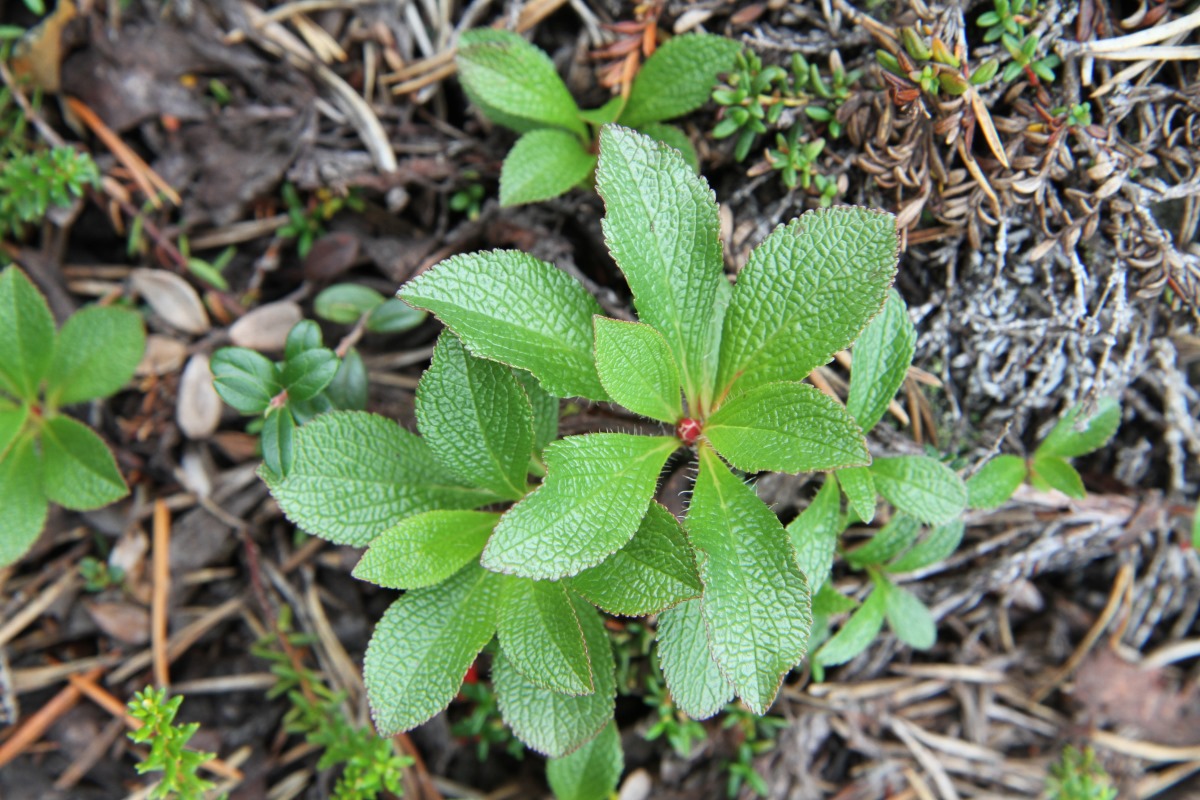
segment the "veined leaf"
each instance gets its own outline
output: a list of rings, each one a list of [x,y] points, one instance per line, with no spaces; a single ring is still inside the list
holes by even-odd
[[[306,350],[287,360],[281,371],[280,381],[287,392],[289,401],[303,402],[311,399],[322,392],[333,379],[339,369],[339,361],[335,353],[330,349],[321,347]]]
[[[623,751],[619,734],[615,722],[609,722],[598,735],[571,754],[548,760],[546,767],[546,776],[556,800],[607,800],[617,787],[624,765]]]
[[[1079,499],[1086,497],[1086,491],[1080,475],[1065,459],[1057,456],[1036,455],[1031,464],[1030,480],[1035,487],[1044,491],[1049,488],[1055,489],[1072,498]]]
[[[751,253],[748,263],[740,273],[724,323],[718,377],[719,390],[726,393],[735,382],[742,392],[772,381],[799,381],[852,342],[882,305],[897,268],[898,244],[894,216],[861,208],[843,207],[809,212],[786,226],[779,227]]]
[[[637,126],[637,130],[660,142],[680,151],[685,161],[695,174],[699,172],[699,160],[695,148],[687,134],[677,126],[661,123],[649,123]]]
[[[121,389],[131,378],[145,348],[145,335],[141,316],[134,311],[112,307],[91,306],[80,310],[68,319],[59,333],[52,362],[46,378],[48,402],[53,405],[66,405],[112,395]]]
[[[628,101],[619,118],[620,124],[635,127],[681,116],[695,110],[707,102],[720,74],[733,68],[735,56],[741,49],[741,43],[728,38],[710,34],[694,33],[673,37],[660,46],[641,68],[631,88]]]
[[[394,601],[376,627],[365,656],[364,677],[373,718],[380,735],[391,736],[420,725],[447,707],[457,694],[467,671],[495,633],[500,587],[496,577],[473,564],[465,567],[449,580],[432,587],[410,591]]]
[[[597,158],[584,148],[578,136],[563,130],[551,129],[537,129],[524,134],[513,146],[506,157],[501,170],[499,199],[501,206],[506,207],[543,201],[562,195],[589,177],[596,165]]]
[[[695,548],[704,590],[701,606],[709,628],[711,650],[722,671],[751,711],[763,715],[773,702],[784,675],[805,656],[812,621],[810,589],[804,575],[800,572],[788,537],[777,517],[755,494],[752,489],[732,474],[710,447],[700,447],[700,469],[685,526]]]
[[[899,457],[875,459],[870,469],[877,489],[881,495],[899,509],[928,524],[940,524],[954,518],[965,509],[967,498],[966,486],[956,473],[943,463],[925,456],[903,456]]]
[[[540,580],[567,577],[595,565],[626,545],[636,532],[652,498],[663,464],[680,443],[672,437],[645,437],[613,432],[563,438],[546,448],[547,478],[542,485],[504,514],[483,555],[482,564],[492,570]]]
[[[435,348],[431,365],[419,382],[416,395],[416,413],[419,430],[439,461],[463,483],[490,490],[500,497],[515,500],[525,495],[530,456],[533,448],[533,428],[532,409],[527,395],[507,366],[471,356],[453,333],[444,330]]]
[[[792,382],[779,382],[762,385],[733,397],[710,416],[704,426],[704,433],[718,452],[737,468],[748,472],[769,471],[796,473],[868,465],[871,459],[859,426],[842,405],[811,386]]]
[[[15,441],[24,428],[29,416],[29,406],[24,404],[16,405],[0,397],[0,461],[4,458],[10,447]]]
[[[582,137],[587,135],[586,127],[579,117],[579,109],[548,56],[513,32],[480,27],[466,32],[460,37],[457,59],[460,80],[472,100],[490,117],[493,110],[501,113],[492,120],[507,126],[511,118],[523,124],[516,129],[523,131],[531,127],[552,126],[563,128]]]
[[[42,456],[44,460],[43,486],[46,497],[62,506],[75,510],[90,510],[105,506],[127,495],[129,491],[118,469],[113,455],[104,442],[87,426],[63,414],[45,419],[41,427]]]
[[[13,265],[0,272],[0,389],[20,399],[36,401],[40,384],[50,367],[55,347],[55,325],[46,301],[28,278]]]
[[[487,491],[463,487],[435,460],[427,444],[392,421],[374,414],[347,411],[322,414],[296,432],[295,463],[284,480],[265,477],[271,492],[289,519],[307,532],[338,544],[363,546],[406,516],[438,509],[469,509],[489,504],[499,498]]]
[[[353,572],[355,577],[389,588],[414,589],[438,584],[457,572],[469,562],[477,560],[499,518],[500,513],[463,510],[435,510],[407,517],[374,538]]]
[[[399,296],[412,305],[432,312],[457,334],[472,353],[532,372],[550,393],[561,397],[578,396],[596,400],[608,399],[595,372],[592,317],[602,312],[598,303],[582,285],[552,265],[515,250],[496,250],[452,257],[402,287]]]
[[[846,495],[852,509],[863,522],[869,524],[874,518],[876,510],[876,489],[870,470],[864,467],[852,467],[839,470],[835,473],[839,484]]]
[[[501,648],[510,663],[531,683],[540,688],[568,695],[590,695],[594,690],[588,653],[569,593],[563,583],[555,581],[538,581],[504,575],[501,611],[498,618],[498,635]]]
[[[874,588],[861,606],[855,610],[835,635],[826,642],[814,655],[813,660],[823,666],[834,666],[848,662],[864,651],[878,635],[884,622],[886,610],[886,598],[884,593]]]
[[[291,328],[286,338],[284,353],[285,360],[289,360],[298,356],[306,351],[323,347],[323,337],[319,326],[314,320],[301,320]]]
[[[643,416],[673,424],[683,417],[679,374],[669,347],[660,333],[649,325],[615,320],[599,316],[594,318],[596,363],[602,384],[613,401]]]
[[[909,591],[892,583],[884,577],[878,575],[875,579],[876,591],[884,594],[885,614],[888,624],[899,640],[918,650],[928,650],[936,642],[937,630],[936,623],[928,607],[922,601]]]
[[[702,590],[692,552],[682,528],[669,511],[652,500],[640,526],[629,543],[598,565],[585,570],[569,579],[570,586],[595,605],[612,614],[627,616],[639,616],[657,613],[686,599],[698,597]]]
[[[559,399],[545,391],[531,374],[523,370],[512,370],[525,392],[531,404],[533,413],[534,447],[534,455],[540,458],[545,447],[556,439],[558,434],[560,407]]]
[[[877,531],[867,543],[847,553],[846,560],[852,566],[858,569],[885,562],[907,549],[915,540],[920,530],[920,525],[916,519],[904,513],[897,513],[883,528]]]
[[[1121,422],[1121,408],[1116,398],[1104,398],[1097,402],[1095,411],[1089,418],[1081,419],[1086,406],[1079,404],[1069,410],[1055,426],[1035,452],[1034,458],[1049,456],[1071,458],[1089,453],[1100,448],[1112,438]]]
[[[615,671],[610,642],[599,614],[585,601],[571,597],[590,657],[595,691],[589,695],[570,696],[540,688],[530,682],[517,670],[503,653],[498,654],[493,664],[493,680],[502,716],[517,737],[529,747],[550,757],[557,758],[570,754],[594,737],[601,728],[612,719],[615,702]]]
[[[938,563],[953,554],[961,542],[964,532],[964,522],[958,519],[933,528],[921,541],[887,566],[889,572],[897,573],[914,571]]]
[[[659,330],[673,353],[692,414],[708,406],[702,397],[712,391],[711,355],[717,351],[720,331],[718,292],[725,279],[719,234],[718,210],[712,190],[684,161],[679,152],[632,130],[609,124],[601,130],[597,189],[605,203],[606,213],[601,225],[612,255],[629,283],[640,320]]]
[[[4,525],[0,529],[0,567],[13,563],[33,545],[42,530],[48,511],[48,503],[42,488],[42,463],[35,451],[33,437],[27,434],[17,438],[0,460],[0,508],[4,508]]]
[[[791,539],[796,555],[797,564],[807,579],[810,590],[818,590],[829,578],[839,537],[842,532],[840,498],[837,481],[830,476],[825,481],[810,505],[788,525],[786,529]]]
[[[889,293],[882,310],[867,326],[853,347],[851,377],[846,407],[867,434],[884,415],[890,402],[903,382],[915,352],[916,332],[908,316],[906,305],[894,288]]]
[[[295,435],[296,423],[289,407],[269,409],[263,417],[263,425],[261,430],[260,443],[265,467],[275,476],[285,477],[294,463],[295,453]]]
[[[1018,456],[1005,454],[994,457],[966,482],[968,493],[968,507],[975,509],[990,509],[999,507],[1009,500],[1028,475],[1025,461]]]
[[[657,627],[657,653],[661,669],[675,704],[689,716],[698,720],[706,719],[718,713],[734,696],[734,688],[722,673],[711,652],[706,624],[699,599],[687,601],[660,613]]]

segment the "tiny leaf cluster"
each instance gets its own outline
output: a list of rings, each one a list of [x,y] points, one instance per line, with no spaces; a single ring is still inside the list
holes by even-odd
[[[18,268],[11,266],[0,272],[0,505],[5,520],[0,532],[0,566],[14,562],[31,546],[43,528],[50,501],[73,510],[90,510],[105,506],[129,494],[127,486],[107,445],[87,426],[62,412],[63,407],[113,395],[129,381],[144,351],[145,337],[142,319],[135,311],[112,306],[91,306],[76,312],[58,331],[44,297]]]
[[[696,152],[683,131],[664,122],[686,114],[706,103],[718,74],[731,66],[740,45],[728,38],[707,34],[686,34],[669,39],[645,61],[626,96],[617,96],[599,108],[581,111],[546,53],[514,33],[490,28],[467,31],[460,40],[457,63],[462,86],[475,106],[493,122],[522,134],[504,161],[500,178],[500,204],[510,206],[547,200],[591,181],[597,162],[597,133],[602,124],[617,122],[640,131],[681,151],[694,170],[697,165]]]
[[[150,752],[136,767],[138,773],[163,772],[162,778],[151,790],[148,796],[153,800],[171,798],[175,800],[203,800],[207,791],[214,788],[215,784],[198,776],[198,770],[201,765],[215,757],[212,753],[189,750],[186,745],[199,728],[199,723],[176,725],[174,721],[184,696],[178,695],[168,700],[166,690],[148,687],[135,695],[128,705],[129,713],[142,724],[127,735],[137,744],[150,744]]]
[[[759,471],[820,471],[867,466],[871,461],[861,427],[844,405],[799,381],[855,340],[884,306],[897,264],[898,240],[893,216],[854,207],[813,212],[778,229],[757,247],[732,286],[724,271],[714,194],[677,151],[629,128],[606,124],[601,131],[596,185],[607,207],[602,226],[608,247],[632,290],[638,322],[610,319],[582,285],[552,265],[517,250],[453,256],[402,287],[400,297],[446,324],[417,390],[417,435],[377,415],[354,412],[325,413],[296,432],[294,463],[285,476],[263,473],[283,511],[302,528],[337,543],[367,547],[354,575],[404,592],[378,623],[366,655],[365,680],[376,725],[384,735],[413,728],[448,706],[482,649],[498,639],[491,675],[504,720],[526,745],[553,758],[593,758],[585,746],[612,723],[616,685],[612,650],[600,611],[631,616],[659,613],[658,648],[663,673],[677,705],[695,718],[711,716],[736,695],[759,715],[772,704],[784,675],[808,652],[812,615],[811,584],[791,536],[745,478]],[[616,403],[649,420],[650,434],[594,433],[557,439],[559,397]],[[664,464],[681,450],[698,458],[699,470],[683,524],[654,500]]]

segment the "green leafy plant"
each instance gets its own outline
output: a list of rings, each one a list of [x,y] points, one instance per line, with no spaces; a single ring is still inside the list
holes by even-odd
[[[469,713],[451,725],[452,734],[475,742],[478,760],[484,761],[493,747],[500,749],[513,758],[522,759],[525,753],[525,747],[504,724],[499,708],[497,695],[493,687],[469,672],[460,689],[460,698],[471,706]]]
[[[340,768],[341,772],[330,796],[334,800],[375,800],[383,791],[397,796],[403,794],[403,770],[413,763],[411,758],[396,753],[392,741],[380,737],[367,726],[354,726],[346,717],[344,694],[332,691],[319,673],[306,667],[299,659],[297,652],[309,644],[307,636],[291,631],[288,615],[279,619],[280,633],[259,642],[253,650],[255,655],[268,661],[278,681],[268,693],[269,697],[286,696],[292,705],[284,718],[284,728],[289,733],[303,735],[308,743],[320,749],[319,770]],[[281,647],[279,637],[287,637],[288,647]]]
[[[468,31],[460,39],[457,61],[460,79],[469,98],[491,121],[522,134],[504,161],[500,178],[500,205],[507,206],[536,202],[559,196],[574,187],[590,183],[597,164],[597,133],[602,124],[619,122],[680,150],[694,170],[698,164],[694,150],[684,131],[664,123],[697,109],[706,101],[719,73],[730,68],[740,45],[728,38],[705,34],[686,34],[669,39],[644,63],[627,96],[617,96],[598,109],[580,110],[547,54],[512,32],[487,28]]]
[[[23,152],[0,162],[0,233],[20,237],[27,225],[41,221],[52,206],[67,207],[88,188],[98,187],[100,183],[100,171],[89,154],[70,147],[63,146],[31,152]]]
[[[121,585],[125,577],[124,569],[117,567],[110,567],[108,563],[95,557],[87,556],[80,560],[79,567],[79,573],[84,582],[84,590],[93,593],[101,592],[107,589]]]
[[[659,670],[647,676],[645,703],[655,709],[657,717],[645,734],[645,739],[652,741],[661,738],[665,739],[675,753],[684,759],[689,757],[695,744],[707,739],[707,732],[704,726],[690,717],[675,704]]]
[[[1045,797],[1049,800],[1115,800],[1117,792],[1104,768],[1096,761],[1094,752],[1091,747],[1087,747],[1081,752],[1069,744],[1063,751],[1059,760],[1051,766],[1047,777]]]
[[[799,127],[793,127],[786,138],[783,134],[777,134],[777,149],[768,149],[766,157],[772,169],[780,171],[783,184],[791,190],[799,186],[805,190],[815,189],[819,196],[820,207],[829,207],[838,192],[836,181],[817,172],[818,159],[825,146],[825,139],[806,142],[801,141],[797,138],[800,132]]]
[[[762,798],[768,796],[769,788],[764,778],[755,768],[753,759],[775,748],[778,732],[790,725],[786,719],[774,716],[756,716],[739,706],[732,705],[727,708],[722,727],[735,730],[738,736],[736,757],[724,765],[728,775],[726,789],[728,798],[737,798],[744,784]]]
[[[284,183],[281,192],[288,220],[277,232],[277,237],[295,240],[298,255],[302,258],[307,256],[314,242],[325,233],[325,224],[345,208],[361,212],[365,207],[365,203],[353,188],[343,196],[326,189],[316,191],[306,205],[292,183]]]
[[[677,151],[628,128],[602,127],[596,185],[607,206],[603,226],[608,246],[631,287],[640,322],[609,320],[583,286],[551,265],[514,250],[453,256],[402,287],[400,298],[439,317],[446,326],[417,390],[417,436],[376,415],[343,412],[324,414],[296,432],[293,468],[284,477],[263,473],[282,510],[303,529],[341,544],[368,547],[354,575],[404,592],[379,621],[366,654],[365,681],[376,725],[386,735],[418,726],[450,704],[480,651],[498,636],[492,676],[503,718],[526,745],[557,760],[583,751],[612,720],[616,680],[611,646],[599,610],[630,617],[658,613],[658,657],[675,703],[695,719],[713,715],[736,695],[756,714],[767,712],[786,673],[806,656],[812,619],[810,589],[787,530],[745,479],[752,472],[829,470],[871,463],[861,428],[843,405],[798,381],[853,341],[884,304],[896,268],[898,240],[893,216],[852,207],[811,212],[772,233],[753,253],[733,287],[724,274],[715,197]],[[667,426],[661,436],[598,432],[555,440],[560,396],[607,400]],[[664,463],[681,449],[698,457],[699,469],[684,525],[653,500]]]
[[[960,96],[973,91],[973,87],[984,86],[994,78],[999,68],[999,62],[994,59],[989,59],[973,69],[969,66],[962,52],[954,53],[936,36],[928,41],[912,27],[900,28],[902,49],[892,53],[882,49],[876,51],[877,62],[889,73],[901,79],[906,86],[914,86],[932,98],[937,98],[941,92],[948,96]]]
[[[485,192],[479,172],[475,170],[468,169],[461,172],[461,177],[466,183],[463,187],[454,192],[449,199],[449,207],[453,210],[465,214],[469,220],[474,221],[480,216]]]
[[[143,352],[146,340],[141,316],[131,310],[115,307],[91,306],[76,312],[58,332],[46,301],[21,270],[12,265],[0,273],[0,503],[5,521],[0,531],[0,566],[12,563],[32,545],[43,527],[50,501],[73,510],[90,510],[105,506],[129,494],[127,486],[107,445],[87,426],[62,412],[63,407],[113,395],[130,380]]]
[[[1061,60],[1057,54],[1041,55],[1040,36],[1031,33],[1021,39],[1006,33],[1001,37],[1001,42],[1013,60],[1006,65],[1001,78],[1008,83],[1023,73],[1034,75],[1047,83],[1055,81],[1054,68],[1061,64]]]
[[[202,800],[214,784],[198,776],[198,769],[204,763],[214,758],[216,754],[187,750],[187,743],[199,728],[199,723],[176,725],[174,721],[183,699],[182,695],[167,699],[166,690],[147,687],[128,703],[128,712],[142,724],[127,735],[137,744],[150,744],[150,752],[136,767],[137,773],[162,772],[164,777],[150,790],[150,799],[175,798],[179,800]]]
[[[252,431],[259,432],[264,464],[274,475],[285,476],[294,462],[295,430],[318,415],[334,409],[363,409],[367,400],[367,377],[365,365],[357,351],[350,349],[344,358],[324,346],[320,327],[312,320],[302,320],[289,331],[282,362],[274,362],[254,350],[241,347],[226,347],[215,351],[210,364],[216,391],[225,402],[245,415],[256,416]]]
[[[993,0],[994,10],[983,13],[977,20],[977,25],[986,28],[984,39],[986,43],[999,41],[1005,33],[1022,39],[1026,33],[1026,25],[1032,24],[1038,12],[1038,0]]]
[[[319,318],[341,324],[357,324],[361,320],[369,332],[387,334],[404,332],[420,325],[428,317],[425,313],[414,309],[396,298],[385,298],[375,290],[359,284],[342,283],[330,286],[320,292],[314,300],[314,311]]]

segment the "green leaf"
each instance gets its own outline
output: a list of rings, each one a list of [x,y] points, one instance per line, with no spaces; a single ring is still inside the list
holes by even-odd
[[[320,327],[314,320],[301,320],[291,328],[286,339],[284,353],[285,361],[295,358],[306,351],[323,347],[323,337]]]
[[[265,466],[276,476],[285,477],[295,462],[295,421],[290,409],[283,407],[269,410],[264,416],[260,442]]]
[[[954,518],[965,509],[967,498],[966,486],[956,473],[943,463],[925,456],[904,456],[900,457],[876,459],[870,469],[878,492],[896,507],[929,524],[939,524]]]
[[[369,379],[365,364],[357,349],[351,348],[343,359],[333,379],[325,390],[325,395],[334,407],[343,410],[364,410],[367,404]]]
[[[1035,455],[1030,467],[1031,472],[1030,477],[1034,486],[1044,491],[1048,488],[1056,489],[1071,498],[1080,499],[1086,497],[1086,491],[1080,475],[1065,459],[1057,456]]]
[[[880,575],[876,580],[876,592],[883,593],[887,623],[899,640],[918,650],[927,650],[936,642],[937,626],[929,609],[922,601],[909,591],[892,583]]]
[[[54,406],[71,404],[115,394],[130,380],[145,348],[145,335],[141,317],[135,312],[123,308],[92,306],[81,310],[69,318],[59,333],[52,362],[47,375],[47,402]]]
[[[685,525],[695,550],[704,589],[702,608],[709,627],[711,652],[747,707],[762,715],[773,702],[784,675],[805,656],[811,625],[811,600],[808,582],[798,568],[789,538],[775,514],[755,494],[753,489],[731,474],[710,447],[700,447],[700,469]]]
[[[490,492],[461,486],[436,460],[425,441],[386,418],[363,412],[344,411],[323,414],[296,431],[295,463],[284,480],[264,476],[272,493],[287,517],[304,530],[336,544],[363,546],[405,517],[439,509],[450,510],[476,508],[497,500]]]
[[[28,278],[13,265],[0,272],[0,389],[24,400],[37,401],[40,383],[50,367],[55,347],[55,325],[46,301]]]
[[[660,333],[649,325],[615,320],[598,316],[594,318],[596,365],[602,384],[613,401],[643,416],[673,424],[683,417],[679,374],[669,347]]]
[[[4,524],[0,529],[0,567],[14,563],[33,545],[41,532],[48,512],[48,504],[42,488],[42,463],[35,450],[32,435],[25,435],[17,439],[0,459],[0,508],[4,509]]]
[[[620,737],[615,722],[609,722],[598,735],[574,752],[563,757],[550,759],[546,766],[546,777],[557,800],[607,800],[616,788],[624,767],[624,760]]]
[[[920,525],[916,519],[903,513],[897,513],[884,527],[877,531],[867,543],[845,554],[847,563],[858,570],[871,565],[879,564],[893,558],[908,548],[915,540],[920,530]]]
[[[632,130],[609,124],[601,130],[597,189],[605,203],[606,214],[601,224],[611,253],[629,283],[640,320],[656,328],[663,335],[675,358],[692,414],[707,406],[703,396],[711,391],[713,358],[717,350],[720,331],[719,294],[725,279],[719,233],[718,209],[712,190],[684,161],[679,152]]]
[[[618,95],[611,98],[598,108],[592,109],[580,109],[579,114],[580,118],[589,123],[598,127],[608,123],[614,123],[624,107],[627,98]]]
[[[878,635],[884,622],[886,611],[886,598],[883,592],[873,590],[859,608],[849,617],[836,634],[827,641],[814,655],[813,660],[823,666],[834,666],[848,662],[864,651]]]
[[[477,559],[500,517],[500,513],[465,510],[435,510],[407,517],[374,538],[352,573],[356,577],[391,589],[416,589],[438,584],[457,572],[466,564]]]
[[[543,450],[558,437],[559,417],[559,399],[545,391],[534,377],[526,371],[513,369],[513,373],[525,391],[533,409],[534,455],[540,458]]]
[[[869,524],[874,518],[876,510],[876,489],[870,470],[863,467],[852,467],[836,471],[837,479],[849,502],[852,509],[863,522]]]
[[[916,332],[909,318],[904,301],[896,291],[891,290],[882,310],[866,327],[854,346],[850,385],[846,407],[862,427],[864,433],[868,432],[880,421],[893,397],[902,384],[915,352]]]
[[[426,320],[427,314],[411,307],[399,299],[394,297],[388,299],[370,313],[366,325],[367,330],[374,333],[387,334],[401,333],[416,328]]]
[[[595,605],[610,613],[625,616],[640,616],[657,613],[687,599],[698,597],[702,589],[697,573],[695,561],[683,530],[672,514],[656,502],[651,502],[639,528],[629,543],[598,565],[585,570],[569,579],[570,586]]]
[[[894,573],[910,572],[939,563],[953,554],[961,543],[964,532],[964,522],[960,519],[935,527],[916,545],[887,565],[887,571]]]
[[[447,707],[457,694],[466,672],[495,633],[500,591],[497,578],[472,563],[444,583],[408,592],[393,602],[376,627],[365,656],[364,679],[373,718],[380,734],[389,737],[420,725]]]
[[[587,647],[568,590],[563,583],[555,581],[536,581],[504,575],[501,611],[498,617],[498,638],[505,657],[529,682],[540,688],[568,695],[592,694],[594,688]]]
[[[831,616],[848,612],[858,607],[857,601],[839,592],[827,581],[815,595],[813,601],[813,609],[814,617],[822,616],[827,618]]]
[[[482,562],[487,569],[540,580],[561,578],[595,565],[626,545],[636,532],[652,498],[663,464],[680,443],[672,437],[647,437],[613,432],[563,438],[546,448],[547,479],[540,487],[505,513],[484,552]]]
[[[720,74],[733,68],[735,57],[741,48],[740,43],[722,36],[694,33],[674,37],[662,44],[640,69],[631,88],[628,101],[618,120],[624,125],[635,127],[684,115],[698,108],[707,102]]]
[[[819,589],[829,578],[839,537],[843,530],[840,499],[837,481],[828,476],[810,505],[786,527],[795,551],[797,564],[807,580],[810,589]]]
[[[1086,407],[1083,403],[1070,409],[1055,426],[1035,452],[1034,459],[1044,456],[1056,456],[1062,458],[1072,458],[1092,452],[1102,447],[1112,438],[1121,422],[1121,408],[1116,398],[1104,398],[1097,402],[1095,412],[1089,417],[1081,418]]]
[[[14,405],[0,397],[0,459],[4,458],[9,449],[23,429],[29,416],[29,406],[24,404],[20,405]]]
[[[596,400],[608,399],[596,373],[593,352],[592,316],[602,312],[598,303],[577,281],[551,265],[519,251],[501,250],[454,256],[403,286],[399,296],[411,305],[431,311],[452,329],[474,354],[532,372],[550,393],[561,397],[578,396]]]
[[[313,348],[305,351],[286,361],[281,371],[280,381],[287,392],[289,401],[303,402],[312,398],[321,393],[333,379],[339,369],[339,360],[334,352],[326,348]]]
[[[674,703],[690,717],[699,720],[706,719],[718,713],[734,696],[734,688],[723,674],[712,654],[701,599],[686,601],[661,613],[658,618],[657,631],[657,652],[659,663]]]
[[[994,509],[1008,501],[1026,478],[1027,472],[1025,461],[1018,456],[1005,454],[997,456],[991,460],[966,482],[968,493],[968,506],[973,509]]]
[[[740,273],[724,323],[718,378],[719,389],[726,393],[734,383],[743,391],[774,381],[798,381],[854,341],[867,322],[880,310],[895,273],[899,248],[894,216],[861,208],[841,207],[807,212],[797,220],[777,229],[751,253],[748,263]]]
[[[580,625],[591,661],[595,691],[589,695],[570,696],[540,688],[526,679],[503,653],[498,654],[493,665],[493,680],[502,716],[517,737],[529,747],[545,755],[556,758],[569,754],[594,737],[601,728],[613,718],[616,688],[615,672],[610,642],[599,613],[584,601],[572,596],[571,601]]]
[[[385,302],[384,296],[370,287],[349,283],[342,283],[330,286],[320,292],[314,299],[314,311],[318,317],[340,324],[354,324],[364,315],[375,310]]]
[[[457,60],[459,77],[470,99],[499,124],[509,125],[510,119],[521,123],[520,131],[543,126],[560,127],[585,138],[588,130],[579,117],[579,109],[557,72],[551,59],[542,51],[512,32],[487,28],[465,31],[459,41]]]
[[[87,426],[67,416],[59,415],[44,420],[41,429],[42,454],[44,462],[43,485],[46,496],[52,501],[72,510],[90,510],[105,506],[127,495],[129,491],[112,454],[105,443]]]
[[[578,136],[563,130],[553,129],[540,129],[527,132],[515,143],[504,161],[501,172],[499,197],[501,206],[506,207],[543,201],[560,196],[587,179],[595,168],[597,157],[585,150]]]
[[[271,400],[283,390],[278,369],[274,363],[255,351],[239,347],[226,347],[217,350],[213,355],[210,364],[216,391],[225,402],[243,414],[258,415],[270,406]]]
[[[504,498],[519,499],[527,493],[526,481],[533,444],[532,410],[526,394],[507,366],[472,356],[453,333],[445,331],[440,337],[434,351],[431,365],[419,381],[416,398],[416,412],[419,429],[440,462],[464,483],[487,489]]]
[[[735,467],[747,472],[768,471],[796,473],[868,465],[871,459],[859,426],[842,405],[809,385],[789,382],[763,384],[733,397],[712,414],[704,425],[704,433],[715,448]]]
[[[699,158],[690,139],[684,131],[672,125],[657,123],[648,123],[637,127],[637,130],[649,136],[653,139],[669,146],[679,151],[685,161],[695,174],[699,172]]]

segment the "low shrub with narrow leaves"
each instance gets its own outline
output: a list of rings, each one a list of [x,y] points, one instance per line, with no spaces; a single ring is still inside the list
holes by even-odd
[[[145,335],[141,317],[131,310],[115,307],[90,306],[77,312],[56,333],[54,320],[44,298],[21,271],[12,265],[0,273],[0,519],[0,567],[15,561],[31,547],[44,526],[50,501],[72,510],[89,510],[103,507],[127,495],[129,490],[108,447],[88,426],[61,412],[63,407],[113,395],[130,380],[145,348]]]
[[[633,294],[639,322],[609,319],[582,285],[557,268],[518,251],[494,251],[451,257],[400,289],[401,299],[438,317],[446,326],[417,390],[417,435],[378,415],[348,412],[325,413],[296,432],[294,464],[285,478],[268,476],[273,495],[299,527],[336,543],[368,547],[354,575],[404,591],[379,622],[366,655],[365,678],[376,724],[385,735],[416,727],[449,705],[482,648],[499,638],[492,676],[504,719],[526,745],[555,759],[572,758],[613,775],[612,720],[615,693],[614,664],[601,613],[658,616],[659,659],[675,702],[695,718],[711,716],[736,694],[756,714],[771,706],[784,675],[806,656],[812,622],[812,595],[794,536],[745,481],[749,472],[834,470],[871,464],[861,426],[846,407],[800,381],[852,342],[885,305],[897,263],[898,242],[893,216],[854,207],[811,212],[770,234],[731,285],[723,269],[716,198],[678,152],[630,129],[609,125],[601,131],[597,186],[606,204],[605,239]],[[662,425],[658,435],[596,433],[556,439],[561,397],[613,402]],[[680,449],[698,458],[698,474],[683,524],[654,500],[663,466]],[[552,782],[563,785],[566,770],[551,763]],[[870,396],[869,415],[891,398]]]
[[[638,130],[681,151],[694,170],[698,163],[693,146],[682,130],[665,122],[692,112],[706,102],[719,74],[731,68],[741,45],[723,36],[694,33],[675,37],[662,44],[642,66],[627,96],[617,96],[598,109],[580,110],[546,53],[512,32],[487,28],[468,31],[460,38],[457,61],[460,80],[469,98],[491,121],[522,134],[504,161],[500,181],[500,204],[506,206],[536,202],[556,197],[576,186],[589,183],[597,166],[597,133],[601,125],[615,122]]]

